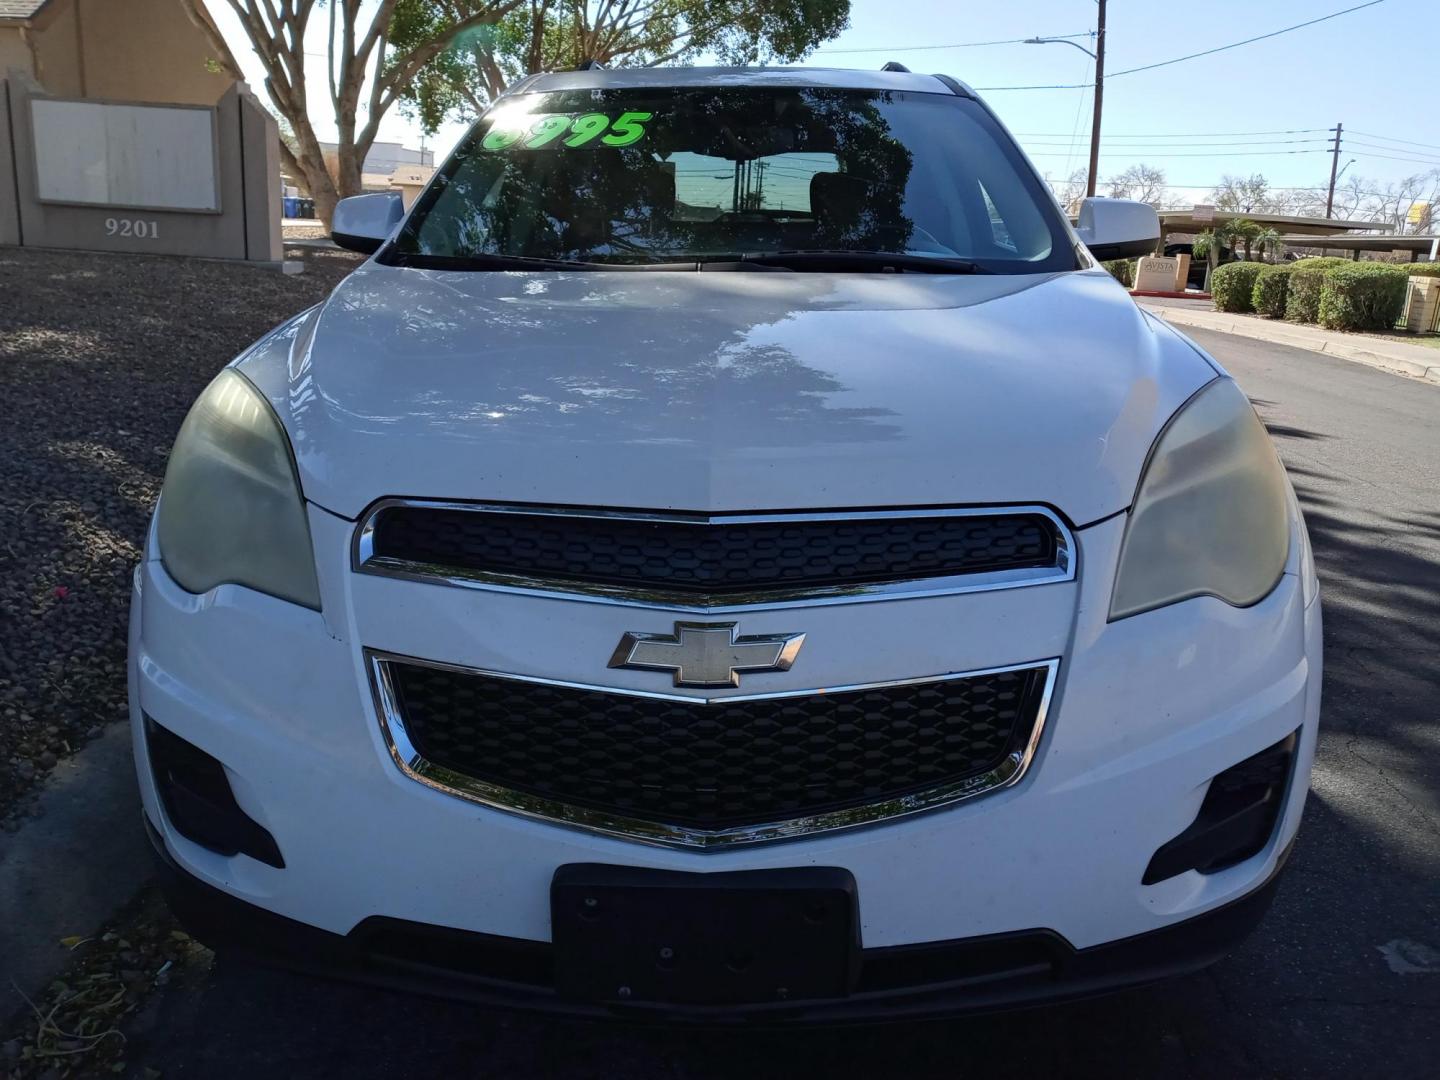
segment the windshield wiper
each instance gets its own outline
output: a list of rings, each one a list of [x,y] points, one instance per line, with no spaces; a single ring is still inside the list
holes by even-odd
[[[460,271],[523,269],[552,270],[608,271],[695,271],[695,260],[640,262],[602,262],[558,259],[490,253],[474,253],[456,256],[445,256],[400,252],[394,252],[391,257],[394,264],[412,268]]]
[[[834,249],[792,249],[769,252],[746,253],[736,256],[725,256],[723,261],[752,263],[760,265],[800,270],[850,272],[914,271],[941,274],[984,274],[992,272],[973,262],[964,259],[866,250]]]

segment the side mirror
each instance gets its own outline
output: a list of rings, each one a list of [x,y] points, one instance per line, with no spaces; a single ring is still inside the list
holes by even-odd
[[[380,248],[404,217],[403,200],[397,192],[385,192],[351,197],[338,201],[332,217],[331,238],[342,248],[371,255]]]
[[[1098,261],[1144,256],[1153,253],[1160,237],[1160,224],[1155,209],[1147,203],[1129,200],[1090,197],[1083,200],[1080,207],[1076,232]]]

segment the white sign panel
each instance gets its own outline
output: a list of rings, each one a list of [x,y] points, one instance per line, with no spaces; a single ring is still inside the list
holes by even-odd
[[[217,211],[219,207],[213,110],[36,98],[31,101],[39,200],[46,202],[189,211]]]

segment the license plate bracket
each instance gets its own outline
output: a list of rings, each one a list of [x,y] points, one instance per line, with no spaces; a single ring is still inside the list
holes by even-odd
[[[552,933],[557,991],[570,998],[617,1004],[756,1004],[843,997],[853,988],[859,965],[858,902],[855,880],[848,870],[826,866],[714,873],[695,873],[595,864],[569,864],[557,868],[551,885]]]

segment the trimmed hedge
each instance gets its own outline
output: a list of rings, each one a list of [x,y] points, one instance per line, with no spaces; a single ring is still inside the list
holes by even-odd
[[[1285,318],[1290,321],[1312,323],[1317,322],[1322,289],[1326,273],[1337,265],[1349,265],[1349,260],[1307,259],[1293,264],[1287,287]]]
[[[1133,287],[1136,268],[1138,260],[1134,259],[1118,259],[1102,263],[1103,268],[1127,288]]]
[[[1251,302],[1252,308],[1258,313],[1269,318],[1278,319],[1285,317],[1289,279],[1294,267],[1282,264],[1266,266],[1261,270],[1255,281],[1252,291]]]
[[[1440,262],[1420,262],[1401,265],[1401,268],[1410,276],[1435,276],[1440,277]]]
[[[1402,314],[1407,294],[1408,273],[1399,266],[1374,263],[1356,263],[1325,271],[1319,306],[1319,322],[1325,328],[1335,330],[1390,330]]]
[[[1256,280],[1264,266],[1260,263],[1243,261],[1226,264],[1217,268],[1211,276],[1210,289],[1215,309],[1228,312],[1247,312],[1252,310],[1251,298]]]

